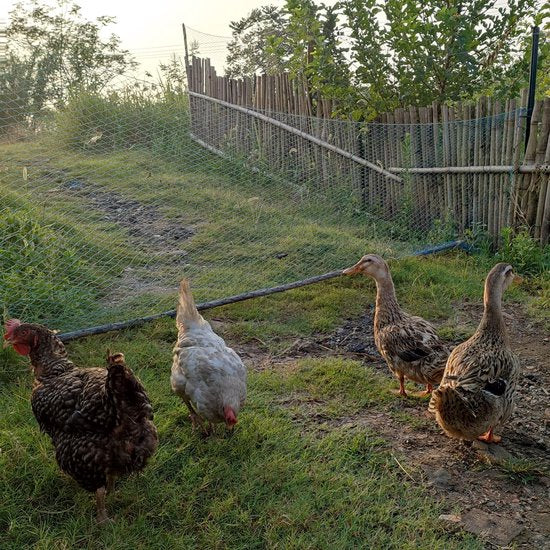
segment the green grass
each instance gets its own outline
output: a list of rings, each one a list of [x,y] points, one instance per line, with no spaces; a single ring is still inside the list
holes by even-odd
[[[538,461],[527,459],[516,459],[509,459],[500,463],[498,467],[509,476],[511,480],[520,482],[526,484],[536,481],[542,476],[547,475],[549,471],[548,465],[539,463]]]
[[[11,353],[2,357],[13,370],[5,372],[0,397],[0,488],[3,496],[0,511],[0,548],[150,548],[354,548],[361,547],[406,549],[421,548],[482,548],[473,538],[444,532],[437,522],[439,507],[422,487],[409,484],[391,456],[382,438],[366,429],[337,427],[319,438],[311,419],[296,414],[296,405],[287,403],[289,396],[302,403],[313,400],[322,403],[322,412],[334,419],[375,408],[389,398],[388,388],[392,381],[357,362],[340,359],[299,361],[288,368],[249,373],[249,398],[233,437],[220,434],[205,440],[192,432],[184,408],[171,393],[169,386],[170,351],[175,335],[167,323],[160,322],[149,327],[108,336],[92,338],[70,344],[69,351],[77,364],[101,365],[106,346],[125,352],[128,362],[143,381],[153,401],[160,438],[160,448],[144,472],[121,483],[107,504],[117,523],[101,529],[94,524],[93,499],[57,470],[48,438],[40,434],[29,405],[30,375],[18,371],[24,364]]]
[[[320,200],[299,200],[289,188],[221,161],[192,142],[187,144],[186,154],[169,161],[152,147],[101,152],[63,148],[53,139],[45,138],[39,141],[1,145],[3,160],[0,191],[7,201],[3,204],[53,232],[52,248],[69,247],[80,255],[83,266],[92,276],[95,295],[100,299],[118,291],[119,296],[108,310],[99,308],[86,314],[59,316],[52,312],[45,292],[21,303],[23,293],[11,293],[6,299],[11,314],[29,313],[34,318],[55,319],[59,329],[77,328],[84,323],[112,321],[170,308],[174,302],[174,290],[180,277],[187,276],[192,279],[197,299],[211,299],[298,279],[340,267],[359,256],[367,249],[390,255],[401,255],[412,249],[411,244],[388,240],[380,226],[366,221],[353,209],[337,208]],[[92,200],[97,189],[152,208],[165,220],[194,229],[194,236],[166,250],[156,245],[154,224],[141,243],[128,242],[128,229],[113,222]],[[161,290],[133,289],[123,279],[129,267],[139,282],[150,282]],[[85,294],[90,286],[89,278],[73,277],[69,284]],[[92,199],[66,189],[71,181],[82,182]],[[23,287],[28,280],[22,265],[20,272]],[[64,279],[52,277],[53,283],[66,287]],[[186,254],[175,264],[173,252]],[[132,216],[132,210],[122,214]],[[139,225],[147,227],[147,220]]]

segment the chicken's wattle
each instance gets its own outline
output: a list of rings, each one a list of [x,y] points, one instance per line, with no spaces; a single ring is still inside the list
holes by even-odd
[[[21,355],[26,356],[30,354],[30,346],[26,344],[19,343],[15,343],[14,342],[13,347],[16,352]]]

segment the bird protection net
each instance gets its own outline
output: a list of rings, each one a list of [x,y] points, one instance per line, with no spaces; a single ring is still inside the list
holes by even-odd
[[[505,225],[512,211],[513,174],[414,173],[416,167],[467,166],[471,164],[509,164],[518,111],[476,120],[423,124],[365,124],[269,111],[246,112],[199,94],[190,95],[181,87],[131,81],[121,88],[98,94],[78,93],[64,105],[32,111],[27,101],[4,101],[0,106],[0,301],[4,314],[46,324],[63,331],[152,314],[175,307],[178,281],[189,276],[197,302],[298,280],[348,266],[365,253],[375,252],[387,257],[401,257],[430,244],[445,242],[477,225],[496,228]]]

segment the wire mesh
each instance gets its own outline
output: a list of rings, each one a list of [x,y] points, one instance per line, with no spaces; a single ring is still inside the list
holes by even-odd
[[[3,106],[0,122],[0,298],[5,314],[44,323],[62,331],[149,314],[174,307],[178,280],[190,276],[197,300],[208,300],[313,276],[345,266],[369,251],[397,258],[430,243],[440,243],[476,225],[504,224],[511,206],[512,174],[415,174],[410,170],[419,167],[506,164],[506,143],[498,140],[519,120],[517,111],[485,119],[434,124],[366,124],[266,112],[271,118],[384,168],[376,171],[282,127],[206,98],[132,88],[104,95],[79,94],[62,109],[33,113],[16,103]],[[386,168],[393,169],[399,180],[385,175]]]
[[[228,51],[228,45],[232,38],[228,36],[220,36],[202,32],[186,25],[187,41],[190,55],[205,57],[212,59],[213,64],[222,69],[226,63]]]

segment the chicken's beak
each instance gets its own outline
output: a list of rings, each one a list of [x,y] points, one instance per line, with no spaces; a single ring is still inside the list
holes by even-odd
[[[357,274],[361,272],[361,263],[359,262],[353,266],[350,267],[343,270],[342,273],[344,275],[353,275]]]
[[[513,283],[515,286],[519,285],[523,282],[523,278],[515,274],[514,276]]]

